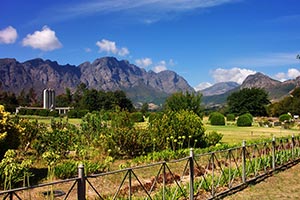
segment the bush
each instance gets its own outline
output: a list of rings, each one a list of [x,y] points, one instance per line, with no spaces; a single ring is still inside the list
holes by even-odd
[[[233,114],[227,114],[226,117],[227,121],[235,121],[235,115]]]
[[[50,111],[48,115],[49,116],[55,117],[59,117],[59,112],[55,110],[51,111]]]
[[[142,112],[135,112],[130,114],[132,115],[130,116],[133,121],[136,122],[144,122],[144,117]]]
[[[204,134],[205,130],[201,119],[198,115],[191,111],[182,110],[177,112],[169,111],[162,115],[162,116],[151,121],[149,126],[149,130],[153,139],[155,139],[152,144],[155,144],[156,150],[160,150],[170,148],[174,150],[180,148],[199,147],[203,147],[205,144],[204,138]]]
[[[89,110],[81,110],[77,111],[77,118],[81,118],[84,117],[88,112],[89,114]]]
[[[72,178],[77,176],[78,172],[78,167],[79,163],[82,163],[80,161],[68,160],[66,161],[61,163],[55,166],[54,170],[54,174],[56,178],[63,179]],[[85,171],[86,176],[87,175],[104,172],[107,168],[108,169],[112,161],[111,157],[107,157],[104,162],[99,162],[84,161],[83,163]]]
[[[26,109],[22,108],[23,109],[19,109],[19,113],[17,114],[22,115],[26,115]]]
[[[250,126],[252,126],[252,121],[250,117],[246,114],[242,114],[244,115],[239,116],[237,120],[237,126],[245,127]]]
[[[210,121],[211,125],[225,125],[225,118],[223,114],[215,112],[216,113],[212,113],[212,115],[210,117]]]
[[[68,112],[67,114],[68,118],[78,118],[77,112],[78,111],[73,109],[69,111]]]
[[[283,114],[279,116],[279,121],[282,122],[289,122],[292,118],[290,114]]]
[[[0,161],[3,156],[8,149],[17,149],[20,144],[20,137],[22,133],[22,131],[21,127],[17,124],[16,124],[12,118],[10,118],[10,113],[5,111],[5,110],[3,105],[0,105]]]
[[[48,116],[50,111],[46,109],[40,109],[42,110],[37,110],[38,115],[41,116]]]
[[[249,113],[244,113],[246,114],[242,114],[248,117],[251,121],[252,124],[253,120],[253,116]]]
[[[222,140],[223,136],[222,134],[215,131],[213,131],[211,132],[205,136],[206,144],[208,146],[213,146],[217,144]]]

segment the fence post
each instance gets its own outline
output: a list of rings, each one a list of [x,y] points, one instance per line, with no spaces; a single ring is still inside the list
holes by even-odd
[[[189,167],[190,165],[189,170],[190,170],[189,172],[190,178],[189,176],[190,180],[190,198],[188,199],[193,200],[194,198],[194,151],[192,147],[190,150]]]
[[[292,142],[292,159],[293,161],[295,156],[294,155],[294,150],[295,142],[294,133],[292,136],[292,140],[291,138]]]
[[[129,200],[133,199],[132,198],[132,193],[131,195],[132,189],[132,169],[130,169],[128,170],[128,174],[129,178],[128,176],[129,180]]]
[[[86,192],[86,186],[84,172],[84,166],[81,162],[78,166],[78,176],[79,180],[78,181],[77,192],[77,196],[78,200],[85,200]]]
[[[246,183],[246,142],[247,141],[243,140],[242,145],[242,182],[245,183]]]
[[[275,149],[276,147],[275,140],[276,140],[275,137],[273,137],[272,142],[272,169],[275,170],[275,166],[276,167],[275,165],[276,161]]]
[[[166,180],[166,163],[164,160],[163,165],[163,200],[165,200],[165,194]]]

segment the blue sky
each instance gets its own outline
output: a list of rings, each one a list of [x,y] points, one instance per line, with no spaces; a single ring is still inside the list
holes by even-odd
[[[191,86],[201,88],[218,82],[231,81],[242,82],[247,75],[260,72],[278,80],[286,80],[300,76],[300,60],[295,59],[300,52],[300,0],[152,0],[64,0],[59,1],[51,0],[38,1],[34,0],[1,0],[0,27],[0,58],[15,58],[21,62],[38,57],[57,61],[61,64],[68,64],[78,65],[86,61],[91,62],[100,57],[107,56],[114,56],[121,60],[125,59],[140,67],[158,72],[166,69],[174,71],[186,79]]]

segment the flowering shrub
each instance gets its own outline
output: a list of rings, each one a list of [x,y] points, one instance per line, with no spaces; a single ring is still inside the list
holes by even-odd
[[[22,130],[22,129],[19,125],[15,124],[13,120],[10,117],[10,113],[5,111],[4,106],[2,105],[0,105],[0,159],[2,159],[5,153],[8,149],[17,149],[20,143],[20,139],[19,138],[21,134]]]

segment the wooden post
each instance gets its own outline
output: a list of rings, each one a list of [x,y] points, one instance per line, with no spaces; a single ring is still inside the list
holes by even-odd
[[[246,183],[246,141],[244,140],[242,144],[242,182],[245,183]]]
[[[273,137],[272,142],[272,169],[275,170],[276,166],[275,165],[276,161],[275,148],[276,148],[275,141],[275,137]]]
[[[189,166],[191,167],[189,167],[190,183],[190,198],[188,199],[193,200],[194,198],[194,151],[192,147],[190,150]]]
[[[84,166],[81,162],[78,167],[78,176],[79,180],[78,181],[77,192],[77,196],[78,200],[85,200],[86,194],[86,186],[84,172]]]

